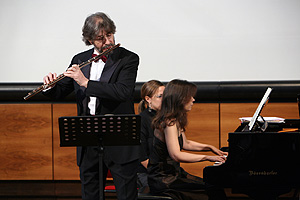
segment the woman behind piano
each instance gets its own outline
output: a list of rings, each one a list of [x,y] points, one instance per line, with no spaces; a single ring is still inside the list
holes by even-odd
[[[204,161],[219,162],[225,162],[227,153],[220,150],[212,145],[204,144],[186,139],[185,130],[187,123],[187,112],[191,110],[194,101],[195,101],[194,97],[197,91],[196,85],[187,81],[175,79],[169,82],[164,90],[161,108],[157,113],[153,120],[154,131],[153,146],[148,165],[148,182],[151,193],[158,194],[163,194],[179,200],[186,199],[199,199],[199,194],[206,188],[202,178],[187,173],[184,169],[180,167],[180,162],[191,163]],[[181,151],[181,150],[198,151],[211,151],[216,154],[215,156],[195,154]]]

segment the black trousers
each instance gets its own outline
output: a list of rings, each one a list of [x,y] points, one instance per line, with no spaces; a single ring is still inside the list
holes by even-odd
[[[128,163],[120,164],[114,163],[109,157],[104,154],[103,163],[103,168],[104,186],[106,178],[108,169],[110,170],[113,177],[114,183],[116,187],[117,196],[118,200],[137,200],[137,171],[139,160],[138,159]],[[84,147],[84,153],[81,165],[79,166],[80,172],[80,176],[82,187],[82,200],[99,200],[99,147]],[[101,189],[104,190],[104,188]]]

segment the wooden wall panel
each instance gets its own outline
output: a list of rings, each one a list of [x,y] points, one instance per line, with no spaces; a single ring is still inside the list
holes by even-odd
[[[139,114],[138,111],[138,103],[136,103],[134,104],[135,114]]]
[[[0,104],[0,158],[1,162],[0,167],[0,180],[52,180],[52,133],[51,110],[51,104]]]
[[[76,147],[59,147],[58,117],[65,116],[76,116],[76,104],[0,104],[0,158],[1,162],[0,167],[0,180],[79,180],[79,170],[76,164]],[[227,146],[227,136],[229,132],[233,132],[239,125],[239,117],[252,116],[259,103],[220,103],[220,116],[219,113],[219,103],[195,103],[192,110],[188,114],[188,118],[189,122],[186,133],[188,139],[194,140],[203,143],[211,144],[217,147]],[[270,103],[263,109],[262,116],[274,116],[286,118],[299,118],[297,103]],[[213,163],[208,162],[200,163],[183,163],[182,167],[190,173],[198,176],[202,176],[204,167]],[[137,104],[135,104],[135,110],[137,110]]]
[[[233,131],[238,127],[240,123],[239,118],[242,117],[252,117],[259,103],[221,103],[220,108],[220,115],[221,137],[221,146],[228,146],[228,133]],[[261,114],[264,117],[280,117],[288,119],[298,119],[299,117],[298,107],[297,103],[268,103],[264,108]]]
[[[192,110],[188,114],[188,126],[186,131],[186,135],[188,139],[203,143],[210,144],[219,147],[219,103],[194,103]],[[205,160],[205,162],[193,163],[182,163],[181,165],[185,170],[194,175],[202,177],[203,175],[203,167],[214,164]],[[206,152],[201,152],[201,154],[213,155],[212,153]]]
[[[58,118],[64,116],[77,116],[77,109],[76,104],[53,104],[53,150],[54,160],[53,158],[54,166],[54,180],[79,180],[79,169],[77,165],[76,158],[76,147],[60,147],[59,127],[58,122]]]
[[[258,105],[257,103],[221,103],[220,106],[220,124],[221,130],[220,128],[221,136],[220,134],[221,143],[221,147],[227,147],[228,145],[228,141],[227,143],[228,137],[228,133],[230,132],[234,132],[234,131],[240,124],[239,118],[242,117],[246,117],[251,116],[254,114],[255,110]]]
[[[267,117],[273,116],[280,117],[287,119],[299,119],[299,115],[298,104],[296,103],[268,103],[264,108],[262,114],[262,116]]]

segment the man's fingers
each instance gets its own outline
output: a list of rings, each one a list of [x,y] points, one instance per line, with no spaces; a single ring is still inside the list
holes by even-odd
[[[57,78],[57,74],[55,73],[49,73],[48,75],[43,78],[43,80],[44,84],[48,84]]]

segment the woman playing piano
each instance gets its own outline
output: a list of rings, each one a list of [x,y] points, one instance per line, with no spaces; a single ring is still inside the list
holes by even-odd
[[[175,79],[168,83],[164,91],[161,108],[157,113],[153,121],[154,130],[153,149],[150,155],[148,167],[148,182],[151,193],[158,194],[162,194],[173,197],[171,199],[199,199],[199,193],[205,189],[205,185],[202,178],[190,174],[180,167],[180,162],[192,163],[204,161],[219,162],[225,162],[227,153],[220,150],[212,145],[204,144],[186,139],[185,130],[187,123],[187,112],[191,110],[197,89],[195,85],[187,81]],[[180,151],[184,149],[192,151],[212,151],[217,156],[201,155]]]

